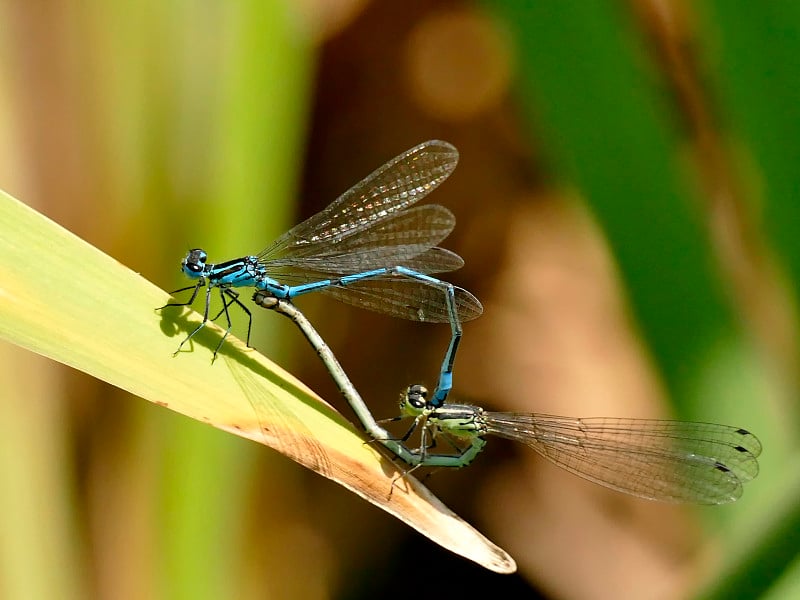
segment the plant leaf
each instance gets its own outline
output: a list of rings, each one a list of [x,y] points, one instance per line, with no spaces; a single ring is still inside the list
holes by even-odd
[[[4,229],[0,241],[0,338],[75,368],[157,404],[229,432],[265,444],[314,471],[338,483],[405,522],[439,544],[494,571],[508,574],[516,569],[513,559],[447,508],[412,476],[392,488],[391,483],[402,471],[363,438],[347,420],[287,372],[231,336],[220,350],[221,360],[211,363],[211,353],[223,332],[212,324],[193,337],[194,347],[172,358],[177,342],[200,322],[200,315],[186,309],[153,310],[170,302],[170,296],[137,274],[7,194],[0,192],[0,220]]]

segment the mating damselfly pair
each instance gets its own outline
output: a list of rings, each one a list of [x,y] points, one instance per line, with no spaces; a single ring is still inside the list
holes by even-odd
[[[487,434],[523,442],[559,466],[592,481],[629,494],[662,501],[719,504],[736,500],[741,494],[743,484],[757,475],[760,442],[745,429],[706,423],[626,419],[580,419],[528,413],[496,413],[472,405],[448,403],[456,352],[462,333],[461,322],[479,317],[483,308],[471,293],[431,275],[460,268],[464,263],[457,254],[436,246],[452,231],[456,220],[450,211],[439,205],[413,206],[449,176],[457,165],[458,151],[448,143],[434,140],[418,145],[391,160],[340,196],[327,208],[291,229],[259,254],[212,264],[202,249],[191,250],[182,262],[182,271],[198,283],[173,293],[193,290],[188,301],[166,306],[190,306],[205,286],[204,321],[180,344],[179,349],[210,321],[224,316],[227,329],[214,351],[215,356],[231,329],[230,308],[234,305],[248,315],[248,346],[252,317],[235,288],[255,287],[254,302],[291,318],[315,348],[367,433],[414,469],[423,466],[461,467],[468,464],[484,449]],[[317,291],[370,310],[417,321],[451,324],[451,339],[442,363],[438,385],[430,399],[423,385],[411,385],[400,398],[401,418],[412,418],[413,424],[406,437],[394,439],[378,424],[326,344],[290,299]],[[217,315],[209,319],[211,293],[216,288],[223,303]],[[406,443],[415,428],[422,434],[418,448],[409,448]],[[439,439],[450,441],[454,452],[433,452]]]

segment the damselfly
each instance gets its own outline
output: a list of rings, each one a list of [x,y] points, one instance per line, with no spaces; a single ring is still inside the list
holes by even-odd
[[[198,283],[174,292],[193,291],[187,302],[169,304],[165,306],[186,306],[192,304],[202,287],[206,287],[203,321],[181,343],[176,352],[208,323],[212,289],[217,288],[223,306],[212,321],[224,315],[228,328],[214,351],[214,357],[232,328],[229,309],[234,303],[248,315],[247,342],[249,346],[252,316],[234,288],[253,287],[265,293],[261,297],[291,299],[317,290],[341,301],[381,313],[422,322],[450,323],[452,333],[432,403],[443,404],[452,385],[453,362],[461,335],[461,322],[477,318],[483,310],[479,301],[466,290],[430,276],[434,273],[451,271],[463,267],[463,261],[457,254],[436,246],[452,231],[456,220],[450,211],[439,205],[411,206],[426,196],[451,174],[458,162],[458,152],[451,144],[433,139],[414,147],[391,160],[344,193],[325,209],[294,227],[257,255],[211,264],[204,249],[192,249],[182,261],[182,271]]]
[[[747,430],[720,424],[663,420],[615,418],[575,418],[533,413],[490,412],[474,405],[447,403],[438,407],[427,399],[428,393],[423,385],[411,385],[400,398],[401,416],[394,419],[413,418],[414,422],[404,441],[419,427],[421,431],[421,447],[413,453],[419,456],[416,465],[441,464],[443,460],[430,452],[438,437],[443,437],[459,450],[450,466],[468,464],[485,444],[484,436],[494,435],[524,443],[555,464],[586,479],[615,490],[648,499],[675,503],[722,504],[734,501],[742,495],[742,485],[758,475],[758,457],[762,449],[759,440]]]
[[[447,403],[437,407],[429,400],[427,389],[420,385],[410,385],[400,397],[401,416],[389,420],[415,419],[413,425],[402,439],[393,438],[374,418],[328,346],[301,312],[288,301],[264,297],[259,300],[262,305],[288,317],[297,325],[319,356],[367,433],[411,467],[407,474],[419,467],[462,467],[468,465],[485,448],[487,435],[495,435],[524,443],[558,466],[598,484],[632,495],[659,501],[704,504],[724,504],[740,498],[743,484],[757,476],[761,445],[756,436],[744,429],[718,424],[664,420],[609,418],[575,418],[532,413],[491,412],[474,405]],[[405,443],[417,428],[421,433],[420,448],[411,450]],[[440,436],[453,446],[454,452],[432,452]]]

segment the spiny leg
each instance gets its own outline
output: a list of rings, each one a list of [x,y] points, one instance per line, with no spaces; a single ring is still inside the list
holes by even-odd
[[[205,326],[208,321],[208,315],[210,304],[210,297],[212,289],[213,289],[211,285],[206,288],[206,292],[205,305],[203,315],[203,321],[182,341],[177,349],[173,355],[176,356],[181,350],[184,344],[188,341]]]
[[[219,288],[220,297],[223,304],[222,311],[224,313],[227,325],[227,328],[214,350],[212,357],[212,364],[215,360],[218,352],[232,329],[232,321],[228,310],[229,302],[225,299],[227,288]]]
[[[226,319],[227,329],[225,333],[215,349],[212,361],[213,362],[224,341],[230,332],[232,327],[232,321],[230,317],[229,309],[233,304],[237,304],[248,316],[248,326],[246,342],[247,347],[250,348],[250,340],[252,321],[252,314],[246,306],[240,301],[238,293],[232,289],[227,287],[225,288],[220,288],[220,295],[223,305],[219,312],[209,320],[215,321],[224,314]]]
[[[193,292],[187,302],[179,303],[169,303],[155,309],[156,310],[161,310],[165,308],[174,306],[179,307],[188,306],[192,305],[200,288],[205,285],[205,280],[201,279],[195,286],[189,286],[170,292],[171,297],[172,296],[191,289]]]
[[[393,490],[399,481],[404,479],[416,470],[424,465],[427,455],[428,443],[427,439],[429,430],[428,424],[423,424],[421,428],[420,445],[418,452],[419,459],[417,463],[407,469],[400,475],[393,479],[390,489],[389,497],[391,497]],[[416,418],[412,426],[401,441],[405,442],[410,437],[419,424],[420,419]]]

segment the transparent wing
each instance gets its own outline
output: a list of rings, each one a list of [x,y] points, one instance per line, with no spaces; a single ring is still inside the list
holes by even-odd
[[[345,287],[333,286],[321,289],[320,293],[333,297],[342,302],[379,313],[415,321],[438,323],[449,323],[449,318],[444,291],[439,287],[414,280],[396,276],[386,277],[354,283]],[[482,314],[483,308],[479,300],[463,288],[455,287],[455,299],[459,320],[463,322],[474,319]]]
[[[464,261],[460,256],[453,252],[439,247],[435,247],[429,249],[423,253],[401,263],[400,265],[424,274],[430,274],[454,271],[459,269],[464,266]]]
[[[580,419],[537,414],[497,413],[486,412],[484,416],[489,433],[524,443],[560,467],[599,484],[640,497],[662,501],[707,504],[721,504],[735,501],[742,494],[742,484],[754,478],[758,472],[757,458],[761,451],[761,444],[755,436],[746,430],[718,424],[673,421],[602,418]]]
[[[373,269],[382,268],[384,264],[373,264],[371,257],[368,252],[364,254],[358,253],[348,256],[338,257],[331,265],[321,264],[319,269],[311,269],[303,267],[289,265],[280,269],[270,269],[269,275],[275,279],[287,285],[295,285],[328,279],[335,279],[340,276],[356,274]],[[392,266],[402,266],[420,273],[429,274],[453,271],[463,267],[464,261],[460,256],[446,249],[435,247],[427,250],[420,254],[408,259],[393,263]],[[370,264],[369,268],[363,268],[366,264]]]
[[[409,207],[423,198],[433,190],[453,172],[458,160],[458,151],[447,142],[432,140],[418,145],[395,157],[341,195],[325,209],[294,227],[279,238],[258,256],[264,260],[282,253],[290,254],[301,249],[306,253],[308,246],[325,245],[342,240],[374,226],[392,215]]]
[[[430,249],[446,238],[455,226],[455,218],[449,210],[439,205],[425,205],[396,213],[376,226],[363,231],[358,236],[351,236],[325,246],[296,246],[289,255],[262,261],[269,274],[278,278],[277,274],[284,270],[288,272],[299,269],[330,274],[350,274],[383,267],[408,266],[411,260]],[[451,260],[442,271],[453,270]]]

